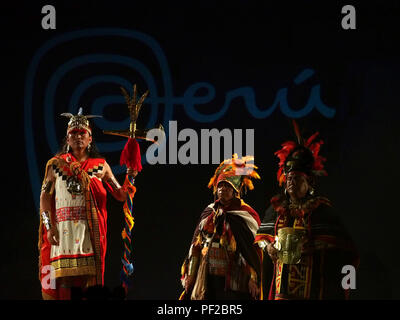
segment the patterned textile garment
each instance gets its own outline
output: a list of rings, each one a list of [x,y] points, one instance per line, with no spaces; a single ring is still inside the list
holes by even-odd
[[[207,282],[206,287],[205,299],[215,299],[215,292],[210,292],[212,288],[220,292],[219,298],[251,298],[248,287],[248,283],[251,276],[255,279],[260,279],[260,258],[258,254],[257,249],[253,244],[256,231],[260,224],[259,216],[255,211],[242,200],[236,198],[229,208],[222,208],[218,200],[207,207],[201,216],[200,221],[194,233],[188,256],[185,260],[182,269],[182,284],[184,285],[188,275],[190,262],[193,258],[198,260],[207,259],[207,264],[206,277],[204,278],[197,276],[196,283],[203,281]],[[183,293],[180,299],[190,299],[190,293]],[[209,281],[214,281],[212,285]]]
[[[263,241],[274,242],[279,230],[286,227],[292,227],[296,229],[305,230],[308,244],[313,250],[309,252],[303,252],[300,262],[296,264],[283,264],[279,259],[274,265],[266,252],[263,256],[263,288],[269,291],[264,291],[263,295],[264,299],[276,300],[309,299],[345,299],[347,293],[341,287],[341,280],[343,276],[340,271],[345,264],[357,265],[358,258],[355,247],[340,221],[330,212],[331,203],[328,199],[321,197],[311,197],[307,199],[301,209],[290,207],[285,197],[280,195],[271,199],[271,205],[267,210],[260,228],[257,233],[255,242],[259,243]]]
[[[104,267],[106,248],[106,234],[107,230],[106,223],[107,218],[106,203],[106,191],[101,180],[95,175],[103,172],[105,160],[89,158],[85,161],[78,163],[71,154],[64,154],[50,160],[46,168],[46,176],[51,169],[55,177],[55,189],[54,208],[59,236],[59,246],[50,245],[47,236],[47,232],[41,223],[39,246],[41,252],[40,261],[40,271],[42,266],[51,265],[54,269],[56,278],[84,276],[88,279],[88,285],[103,285],[104,279]],[[46,294],[57,298],[57,290],[47,289],[42,289]]]

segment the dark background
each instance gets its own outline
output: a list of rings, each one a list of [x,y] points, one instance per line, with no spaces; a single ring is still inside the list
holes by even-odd
[[[253,88],[258,108],[265,109],[271,106],[279,89],[288,87],[288,102],[292,109],[301,109],[306,103],[312,86],[320,84],[322,101],[337,112],[333,118],[327,119],[316,110],[297,120],[306,138],[318,130],[325,143],[320,153],[327,158],[326,166],[329,176],[320,179],[319,191],[330,198],[356,244],[360,254],[361,263],[357,272],[357,289],[352,292],[351,299],[399,299],[399,286],[398,227],[400,223],[398,204],[399,137],[398,126],[400,89],[398,76],[400,69],[398,48],[400,4],[396,1],[359,3],[355,2],[325,1],[321,3],[306,1],[258,4],[247,1],[219,1],[217,5],[210,1],[192,1],[190,6],[177,2],[162,5],[156,2],[116,1],[43,2],[37,1],[2,6],[3,110],[3,204],[0,239],[2,244],[0,299],[41,299],[40,284],[38,277],[38,210],[36,203],[40,191],[32,190],[28,162],[34,158],[26,148],[24,120],[24,98],[28,68],[37,50],[50,39],[72,31],[103,27],[115,27],[139,31],[148,35],[157,41],[167,58],[174,97],[182,97],[189,86],[196,82],[208,82],[216,88],[215,100],[196,108],[203,113],[212,113],[221,109],[227,91],[248,86]],[[136,180],[137,192],[135,196],[133,242],[135,269],[130,299],[177,299],[180,293],[180,266],[187,252],[195,225],[202,209],[214,199],[207,185],[217,166],[211,165],[146,165]],[[242,98],[235,98],[224,116],[213,123],[200,123],[189,118],[181,105],[175,105],[172,120],[178,120],[178,129],[192,128],[199,132],[201,128],[255,128],[255,157],[262,180],[255,182],[255,190],[248,193],[244,200],[257,210],[262,218],[270,198],[278,191],[276,175],[278,161],[273,154],[284,141],[295,138],[290,121],[278,107],[268,118],[256,119],[250,115]],[[165,95],[161,80],[161,72],[149,49],[134,41],[106,37],[71,42],[53,50],[39,65],[32,106],[35,157],[42,179],[46,162],[53,155],[47,143],[42,105],[44,90],[54,69],[71,58],[90,53],[113,53],[138,59],[149,68],[157,84],[159,98]],[[114,64],[104,63],[84,66],[65,77],[57,90],[54,107],[57,141],[61,142],[67,122],[57,114],[67,111],[70,94],[78,84],[90,75],[115,74],[138,86],[141,93],[146,89],[146,84],[137,72]],[[109,288],[118,287],[122,246],[120,235],[123,225],[122,204],[109,197],[108,242],[105,281]],[[83,95],[80,104],[88,114],[93,100],[106,93],[120,95],[119,85],[107,83],[94,86]],[[352,3],[357,9],[357,30],[341,29],[341,7]],[[53,4],[57,11],[57,30],[41,29],[41,7],[46,4]],[[108,116],[120,121],[127,115],[125,106],[121,104],[104,109]],[[292,80],[306,67],[315,70],[314,76],[297,87]],[[117,141],[118,137],[105,137],[96,126],[93,133],[96,141]],[[103,153],[112,166],[119,163],[119,152]],[[149,113],[145,104],[140,118],[144,124]],[[159,104],[159,122],[163,121],[163,105]],[[149,144],[141,143],[143,155]]]

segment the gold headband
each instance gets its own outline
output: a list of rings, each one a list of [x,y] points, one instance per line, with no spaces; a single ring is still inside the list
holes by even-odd
[[[95,115],[83,115],[82,112],[82,108],[79,108],[78,114],[74,115],[70,113],[62,113],[61,116],[64,116],[70,118],[69,122],[68,123],[67,133],[68,133],[72,130],[77,128],[79,129],[83,129],[87,130],[90,134],[92,134],[91,127],[90,128],[89,118],[101,117],[103,116]]]

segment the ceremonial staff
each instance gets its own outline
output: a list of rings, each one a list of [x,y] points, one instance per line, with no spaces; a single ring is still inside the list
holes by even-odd
[[[120,161],[120,165],[125,165],[134,172],[138,172],[142,171],[140,150],[139,145],[136,139],[141,139],[157,143],[155,140],[149,139],[146,137],[148,130],[139,130],[137,127],[138,116],[143,103],[150,91],[145,92],[137,102],[137,95],[136,84],[133,87],[133,96],[131,97],[125,89],[121,87],[122,92],[128,106],[130,117],[130,127],[126,130],[104,130],[103,133],[107,134],[120,136],[128,138],[128,140],[121,154]],[[126,293],[131,285],[130,277],[134,271],[132,255],[132,247],[131,234],[134,223],[133,210],[133,198],[137,188],[134,185],[134,176],[127,173],[123,187],[127,192],[127,198],[123,206],[125,221],[124,228],[122,232],[122,237],[124,245],[124,251],[122,259],[121,281]],[[159,130],[164,131],[161,123],[158,128]]]

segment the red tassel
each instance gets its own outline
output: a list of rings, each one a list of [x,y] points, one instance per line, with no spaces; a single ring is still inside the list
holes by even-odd
[[[121,166],[125,164],[128,168],[132,168],[133,170],[137,170],[139,173],[142,169],[141,160],[140,148],[138,142],[133,138],[129,138],[121,154],[120,160],[120,164]]]

